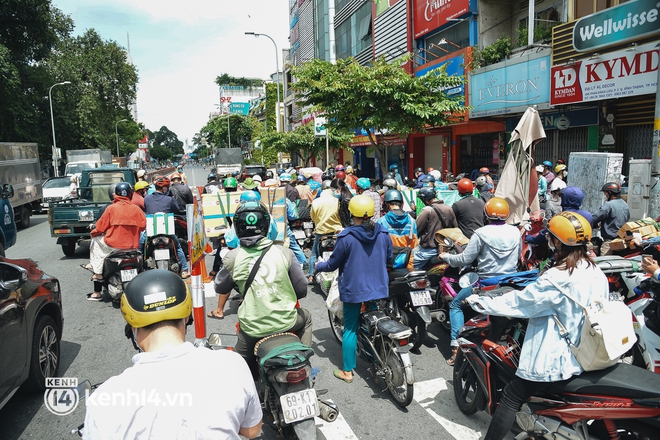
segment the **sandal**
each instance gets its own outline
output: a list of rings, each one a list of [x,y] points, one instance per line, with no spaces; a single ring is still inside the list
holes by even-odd
[[[90,301],[94,301],[98,302],[102,301],[102,294],[97,292],[93,292],[88,294],[87,293],[86,299]],[[100,296],[94,296],[98,294]]]
[[[450,366],[454,366],[458,350],[459,347],[453,347],[452,356],[445,362]]]
[[[353,382],[354,378],[353,377],[349,378],[346,378],[342,376],[342,370],[338,369],[335,369],[333,372],[334,377],[343,381],[349,384]]]
[[[210,311],[212,312],[207,313],[207,317],[211,319],[215,319],[220,320],[224,319],[224,315],[220,316],[215,313],[216,311],[217,310]]]

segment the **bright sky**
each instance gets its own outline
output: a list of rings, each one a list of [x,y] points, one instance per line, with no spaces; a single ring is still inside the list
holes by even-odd
[[[130,36],[130,52],[139,76],[137,99],[138,120],[154,132],[164,125],[177,134],[180,140],[192,143],[192,137],[207,123],[209,114],[219,102],[218,88],[214,82],[216,76],[225,73],[237,77],[253,77],[267,79],[275,72],[275,47],[267,37],[244,36],[247,31],[266,34],[274,39],[278,47],[280,70],[282,65],[281,51],[288,47],[289,26],[288,1],[284,0],[52,0],[53,5],[71,17],[75,24],[75,36],[93,27],[104,40],[114,40],[122,47],[127,48],[127,32]]]

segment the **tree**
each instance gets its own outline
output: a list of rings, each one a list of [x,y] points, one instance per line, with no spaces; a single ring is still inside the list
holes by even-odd
[[[209,120],[199,133],[201,137],[218,148],[234,147],[244,147],[248,142],[252,140],[254,131],[261,125],[255,117],[238,114],[230,114],[217,116]],[[231,144],[228,143],[231,139]]]
[[[298,157],[305,165],[310,165],[313,157],[324,156],[326,149],[326,142],[325,137],[319,137],[315,136],[314,122],[311,121],[306,124],[298,127],[294,130],[289,132],[272,132],[264,133],[261,138],[262,145],[274,148],[276,151],[289,154],[292,157]],[[340,130],[329,130],[329,148],[333,149],[346,148],[346,144],[352,138],[352,134],[348,132]]]
[[[388,63],[381,56],[370,66],[362,66],[353,58],[337,60],[336,64],[316,59],[311,60],[300,66],[292,66],[292,73],[298,80],[290,86],[301,100],[303,105],[310,105],[327,117],[331,129],[350,130],[364,128],[368,133],[369,139],[379,159],[381,170],[385,175],[387,165],[385,158],[385,145],[381,135],[394,134],[405,136],[415,132],[428,132],[429,128],[446,125],[462,116],[468,108],[463,105],[462,97],[450,98],[445,91],[465,83],[463,76],[448,76],[444,66],[433,70],[421,77],[412,77],[400,67],[407,57]]]
[[[248,89],[259,87],[263,86],[263,80],[258,79],[254,79],[242,77],[239,78],[231,76],[225,73],[224,73],[216,77],[215,83],[220,87],[226,85],[238,86],[242,86]]]
[[[151,158],[158,160],[170,160],[173,156],[172,151],[165,147],[161,145],[157,145],[150,149],[150,154]]]
[[[173,155],[179,154],[183,154],[183,142],[179,140],[178,136],[173,132],[166,127],[167,126],[162,126],[158,131],[154,133],[154,146],[163,146],[169,150]]]

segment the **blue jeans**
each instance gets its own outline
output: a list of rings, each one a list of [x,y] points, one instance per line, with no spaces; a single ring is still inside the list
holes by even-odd
[[[297,260],[301,264],[308,262],[294,235],[290,228],[289,229],[288,224],[286,228],[287,235],[290,241],[289,248],[294,254]]]
[[[438,248],[424,248],[417,246],[413,251],[414,265],[414,269],[418,270],[422,269],[425,264],[432,258],[438,255]]]
[[[169,236],[169,238],[173,240],[176,245],[177,257],[182,267],[182,271],[188,271],[188,262],[182,249],[178,239],[176,236]],[[139,249],[142,250],[147,237],[146,231],[142,231],[140,235],[139,245]]]
[[[351,371],[356,368],[357,356],[357,333],[359,329],[359,324],[360,312],[362,305],[361,303],[343,303],[343,310],[344,324],[342,348],[342,353],[343,371]]]
[[[456,341],[460,330],[464,323],[464,316],[461,303],[469,296],[472,294],[473,290],[472,286],[460,290],[449,306],[449,315],[451,327],[451,341],[450,346],[458,346]]]

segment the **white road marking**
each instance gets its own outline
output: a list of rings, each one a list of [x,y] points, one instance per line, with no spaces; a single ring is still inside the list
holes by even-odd
[[[326,439],[331,440],[339,439],[352,440],[358,440],[358,438],[352,430],[340,411],[339,414],[335,421],[331,422],[328,422],[318,417],[315,418],[317,429],[322,432]],[[331,398],[326,401],[332,402]]]

